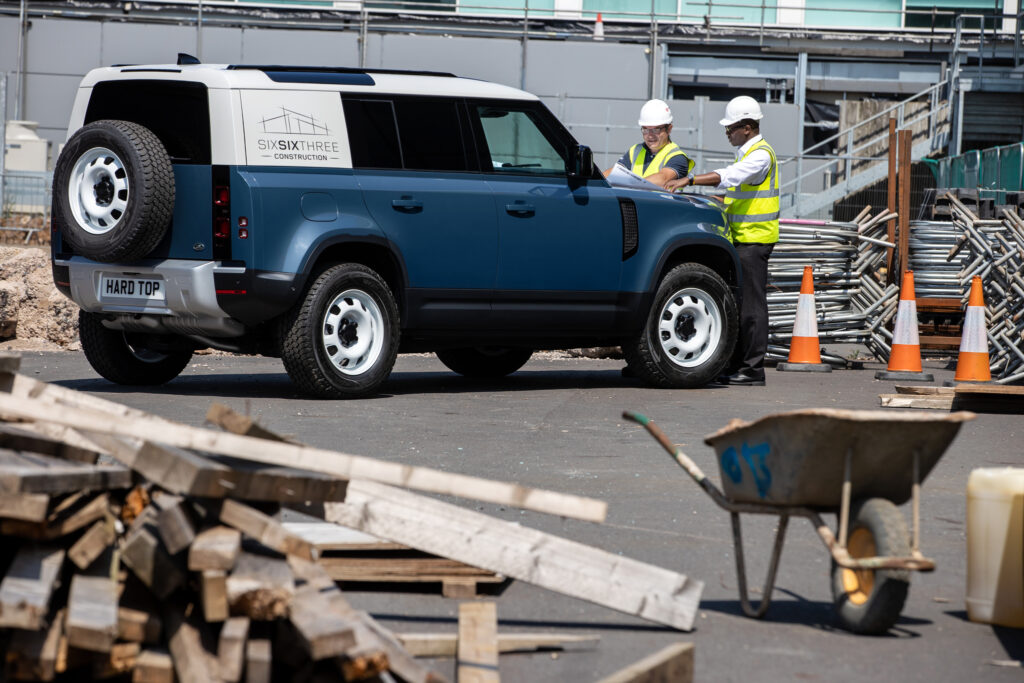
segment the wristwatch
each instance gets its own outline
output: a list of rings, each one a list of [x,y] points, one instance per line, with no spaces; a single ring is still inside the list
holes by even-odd
[[[690,183],[692,184],[695,178],[695,174],[691,172],[691,173],[688,174],[687,177]]]

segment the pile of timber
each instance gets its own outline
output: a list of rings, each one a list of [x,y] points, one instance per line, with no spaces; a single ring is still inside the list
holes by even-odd
[[[895,408],[914,408],[940,410],[968,410],[979,412],[1020,414],[1024,412],[1024,386],[1006,386],[993,383],[961,383],[954,387],[922,386],[895,386],[895,393],[879,395],[881,406]]]
[[[353,580],[388,581],[406,557],[355,568],[344,559],[362,544],[410,553],[434,580],[452,580],[451,595],[469,597],[479,582],[513,578],[683,630],[691,630],[703,584],[684,575],[504,521],[406,490],[412,488],[600,522],[607,508],[601,501],[314,448],[286,440],[222,406],[213,406],[206,418],[220,430],[189,426],[21,375],[17,357],[0,356],[0,652],[5,652],[6,680],[86,680],[113,677],[135,681],[188,681],[445,680],[415,656],[458,656],[460,675],[473,676],[473,666],[496,673],[498,652],[572,644],[593,646],[593,637],[498,633],[494,603],[473,602],[460,605],[459,634],[395,634],[350,605],[339,586]],[[644,670],[692,669],[692,645],[651,659]],[[317,526],[281,520],[287,507],[322,516]]]

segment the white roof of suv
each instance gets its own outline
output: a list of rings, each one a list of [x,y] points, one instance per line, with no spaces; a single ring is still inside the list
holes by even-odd
[[[258,66],[214,64],[158,64],[154,65],[123,65],[93,69],[83,79],[80,87],[89,88],[102,81],[146,79],[199,82],[212,89],[244,89],[321,90],[336,91],[528,100],[538,100],[536,96],[518,89],[484,81],[458,77],[448,74],[428,72],[343,68],[262,65]]]

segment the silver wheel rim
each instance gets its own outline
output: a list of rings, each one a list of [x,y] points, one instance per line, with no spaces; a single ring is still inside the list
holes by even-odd
[[[690,368],[702,365],[716,352],[720,343],[722,328],[722,315],[719,305],[707,292],[696,288],[687,288],[678,291],[667,299],[659,314],[658,327],[658,341],[666,358],[679,367]]]
[[[72,170],[68,188],[68,198],[72,213],[80,227],[91,234],[101,235],[110,231],[118,224],[127,208],[129,199],[129,187],[127,171],[123,162],[114,152],[106,148],[98,147],[89,150],[79,157]]]
[[[322,321],[322,346],[330,363],[337,372],[347,375],[361,374],[373,366],[381,355],[385,336],[385,324],[380,308],[371,296],[362,290],[350,289],[339,294],[327,308]]]

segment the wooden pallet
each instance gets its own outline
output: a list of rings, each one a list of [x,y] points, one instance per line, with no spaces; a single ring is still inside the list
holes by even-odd
[[[460,562],[419,551],[397,543],[389,542],[359,531],[325,523],[285,522],[282,527],[313,545],[319,553],[319,563],[334,581],[341,582],[348,588],[355,588],[354,584],[406,584],[426,587],[431,584],[439,584],[445,597],[458,598],[475,597],[482,592],[489,592],[483,586],[496,587],[509,581],[505,576]]]
[[[971,410],[979,412],[1002,413],[1024,413],[1024,386],[1014,386],[982,383],[984,384],[961,384],[955,387],[917,386],[895,386],[896,394],[879,394],[880,406],[894,408],[909,408],[947,410]]]

